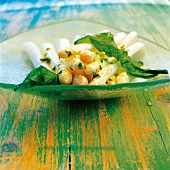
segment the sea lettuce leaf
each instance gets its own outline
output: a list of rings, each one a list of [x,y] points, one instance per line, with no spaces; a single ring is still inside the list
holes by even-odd
[[[57,85],[59,84],[58,75],[54,73],[42,66],[39,67],[34,69],[27,75],[27,76],[22,83],[16,86],[15,90],[17,90],[19,88],[29,88],[35,86],[40,86],[53,85]]]

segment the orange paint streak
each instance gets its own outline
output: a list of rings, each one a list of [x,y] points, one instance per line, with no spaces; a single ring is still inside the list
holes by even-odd
[[[156,130],[158,130],[156,125],[155,125],[151,127],[143,127],[142,130],[146,132],[148,134]]]
[[[81,151],[79,154],[78,159],[85,164],[88,168],[90,170],[92,166],[93,165],[97,164],[100,161],[97,156],[96,158],[96,153],[98,153],[98,151],[92,151],[92,148],[98,146],[99,146],[100,141],[98,133],[98,125],[95,119],[90,119],[92,120],[83,121],[82,119],[81,123],[82,133],[82,144],[81,143],[81,142],[78,142],[79,145],[82,145],[82,150]],[[80,135],[79,133],[78,137]]]
[[[90,147],[93,143],[94,137],[95,135],[92,129],[91,125],[91,121],[89,119],[88,122],[88,132],[86,132],[90,135],[86,136],[89,138],[87,138],[88,140],[87,141],[89,146],[90,144]]]
[[[164,104],[166,108],[167,107],[169,106],[169,103],[167,93],[168,93],[170,93],[169,89],[168,88],[167,86],[165,89],[166,89],[167,88],[168,90],[168,92],[165,90],[164,89],[164,88],[163,88],[159,89],[154,92],[155,96],[157,96],[157,101],[158,101]],[[160,100],[159,98],[161,95],[164,100]],[[169,110],[168,108],[166,109]]]
[[[27,132],[25,132],[23,139],[22,147],[23,146],[24,146],[22,150],[22,160],[20,161],[24,162],[23,165],[23,166],[27,167],[32,166],[30,167],[34,167],[34,164],[33,166],[32,161],[35,154],[36,156],[36,149],[37,149],[36,145],[34,141],[35,136],[33,131],[33,129],[28,137]],[[37,163],[38,161],[37,157],[36,159],[34,158],[34,159]]]
[[[5,98],[1,95],[0,96],[0,116],[3,116],[4,112],[8,109],[8,104]]]
[[[165,114],[166,119],[167,123],[167,127],[169,132],[170,132],[170,114],[166,113],[168,114]]]
[[[160,100],[157,100],[162,103],[160,104],[162,104],[165,106],[161,109],[164,109],[164,113],[166,120],[168,130],[170,133],[170,115],[168,111],[167,113],[167,109],[169,112],[170,108],[170,104],[167,102],[162,102]],[[166,88],[156,90],[155,92],[155,96],[163,95],[167,95],[165,94],[170,92],[170,87],[164,87]]]
[[[23,145],[22,152],[22,156],[16,156],[16,157],[11,159],[11,156],[9,160],[5,165],[6,165],[6,169],[11,170],[15,169],[20,170],[25,169],[29,169],[29,165],[27,164],[31,164],[31,159],[35,154],[36,156],[35,149],[34,141],[30,139],[34,139],[33,138],[28,136],[29,135],[24,135],[23,140],[22,147]],[[34,158],[33,160],[34,164],[37,162],[38,162],[38,160]]]
[[[95,131],[97,128],[97,123],[95,122],[92,123],[91,120],[88,120],[87,124],[86,122],[82,120],[81,122],[82,134],[83,138],[82,139],[82,147],[87,147],[85,146],[90,147],[88,146],[93,147],[94,143],[98,141],[98,136],[97,136]]]
[[[49,147],[53,147],[54,145],[54,129],[53,129],[51,124],[49,124],[48,127],[47,138],[46,145]]]
[[[75,157],[72,153],[71,156],[71,170],[75,170]]]
[[[139,148],[137,151],[138,151],[138,155],[140,160],[138,160],[142,163],[143,169],[148,169],[148,164],[146,160],[145,155],[140,148],[141,148],[143,147],[143,146],[137,136],[137,134],[140,134],[140,130],[136,125],[133,120],[131,115],[128,109],[128,105],[125,101],[124,99],[123,101],[124,105],[123,109],[125,110],[123,112],[125,113],[126,119],[124,119],[125,122],[124,123],[125,125],[128,121],[128,126],[131,132],[132,133],[127,133],[128,138],[130,139],[131,138],[131,134],[137,148]],[[143,133],[142,136],[144,135],[145,136]]]
[[[83,136],[82,141],[82,147],[85,147],[86,145],[86,143],[85,138],[86,140],[85,135],[86,135],[85,124],[83,120],[82,120],[81,124],[82,136]],[[80,135],[80,133],[77,134]]]
[[[58,146],[58,141],[54,142],[54,136],[55,138],[54,133],[55,130],[57,134],[58,129],[53,125],[55,124],[49,124],[47,133],[48,133],[46,141],[42,143],[37,143],[35,139],[38,138],[37,129],[37,124],[40,122],[33,121],[32,127],[26,130],[22,139],[18,139],[22,141],[22,144],[18,143],[17,144],[20,149],[22,148],[20,155],[18,157],[15,152],[13,153],[8,153],[1,158],[2,162],[1,166],[0,164],[0,169],[14,170],[15,169],[19,170],[30,169],[40,170],[53,169],[66,168],[68,165],[67,166],[68,162],[67,155],[63,156],[64,158],[64,164],[63,166],[58,168],[58,161],[59,157],[57,152],[56,150],[54,154],[54,146]],[[23,119],[21,118],[25,116],[29,119],[33,117],[32,113],[38,114],[42,112],[44,110],[41,110],[39,102],[38,97],[31,97],[23,94],[19,105],[14,112],[14,110],[11,110],[10,113],[11,115],[15,115],[14,123],[12,128],[14,128],[17,124],[18,120]],[[14,134],[12,129],[8,138],[6,142],[10,142],[13,141],[13,137],[15,138]],[[47,107],[48,100],[44,100],[43,107]],[[39,147],[42,147],[42,154],[40,155],[36,154],[39,152]],[[46,161],[44,164],[44,154],[46,154]],[[42,158],[42,161],[39,160],[39,156]],[[35,113],[36,110],[40,110],[40,111]],[[30,110],[30,114],[28,113],[28,109]],[[27,115],[23,115],[25,111]],[[61,130],[62,131],[64,131],[63,126]],[[45,145],[47,148],[46,152],[45,150]],[[51,123],[54,120],[50,120]]]
[[[35,139],[37,136],[35,132],[36,126],[36,122],[32,127],[32,128],[27,130],[24,134],[22,142],[22,152],[21,150],[22,155],[21,156],[17,156],[13,154],[10,154],[9,158],[4,155],[3,160],[9,159],[9,160],[4,166],[5,167],[4,169],[12,170],[16,169],[18,170],[31,169],[43,170],[50,169],[58,169],[58,156],[56,155],[54,155],[53,150],[54,144],[52,147],[51,144],[53,144],[49,142],[50,146],[47,145],[46,156],[46,164],[44,164],[44,160],[43,157],[45,153],[45,149],[43,148],[41,149],[43,149],[41,157],[42,158],[42,162],[40,162],[38,155],[37,157],[38,147],[36,143],[35,144]],[[0,170],[3,165],[1,166],[0,164]],[[50,130],[49,130],[50,132],[52,131]],[[20,145],[19,147],[21,147]]]
[[[18,115],[20,115],[21,117],[24,116],[20,113],[23,113],[25,106],[26,105],[30,104],[32,99],[31,99],[27,96],[23,95],[23,98],[20,102],[20,104],[17,111]]]
[[[105,170],[109,170],[111,168],[117,168],[118,170],[119,166],[119,165],[115,154],[113,150],[110,149],[109,151],[104,148],[106,148],[108,143],[110,143],[109,139],[107,139],[107,136],[112,134],[112,133],[108,126],[107,127],[108,123],[111,124],[111,120],[109,116],[104,114],[106,113],[106,108],[104,103],[100,100],[99,103],[99,109],[100,107],[99,111],[100,127],[101,142],[102,148],[103,164],[103,169]]]
[[[88,146],[92,146],[91,145],[93,141],[92,140],[93,133],[92,130],[90,126],[90,121],[86,122],[88,123],[83,122],[82,129],[83,138],[82,141],[84,147]],[[85,125],[86,124],[89,126],[85,127]]]
[[[114,168],[119,169],[119,165],[115,154],[112,150],[107,154],[110,154],[109,159],[110,157],[110,161],[111,167],[116,167]]]

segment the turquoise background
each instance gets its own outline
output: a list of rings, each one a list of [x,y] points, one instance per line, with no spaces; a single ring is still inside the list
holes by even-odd
[[[96,21],[116,27],[126,31],[132,31],[132,29],[138,32],[139,28],[139,25],[133,24],[130,29],[125,22],[121,22],[122,18],[128,16],[127,22],[131,22],[131,20],[138,22],[141,20],[145,20],[149,18],[155,18],[159,17],[161,22],[157,23],[152,23],[148,22],[148,25],[141,25],[144,31],[142,32],[140,31],[141,35],[154,41],[153,37],[148,37],[148,33],[147,35],[146,32],[150,25],[155,24],[161,24],[165,25],[165,27],[169,25],[169,23],[164,23],[164,17],[165,16],[161,15],[163,9],[170,17],[170,2],[167,0],[92,0],[71,0],[73,1],[67,0],[34,0],[32,1],[10,0],[4,1],[0,1],[0,43],[16,35],[31,29],[53,23],[60,21],[71,19],[84,19],[89,20]],[[128,10],[134,10],[138,9],[138,13],[130,16],[128,14]],[[155,6],[156,3],[159,6]],[[169,33],[166,34],[170,35]]]

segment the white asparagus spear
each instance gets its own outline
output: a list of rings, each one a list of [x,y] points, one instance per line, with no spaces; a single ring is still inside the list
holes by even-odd
[[[93,36],[95,34],[90,33],[86,33],[83,37],[88,35]]]
[[[123,72],[119,74],[116,78],[116,82],[117,84],[128,83],[129,81],[129,77],[127,73],[128,72]]]
[[[120,49],[122,47],[126,49],[127,48],[133,44],[133,42],[134,44],[137,39],[137,34],[134,30],[133,32],[130,32],[118,46]]]
[[[45,55],[51,59],[50,63],[50,67],[53,68],[59,64],[60,64],[59,56],[57,54],[54,46],[53,45],[53,44],[46,42],[48,43],[43,43],[42,46],[42,51],[44,54]]]
[[[56,50],[53,44],[48,42],[44,42],[46,43],[42,43],[41,47],[41,51],[42,49],[43,53],[47,53],[45,52],[51,50],[53,51],[57,51]]]
[[[111,32],[109,30],[103,30],[99,33],[104,33]]]
[[[102,85],[106,84],[106,82],[110,76],[111,77],[115,72],[116,74],[116,72],[118,68],[117,64],[108,64],[104,66],[102,70],[98,72],[99,76],[98,76],[92,80],[89,84],[92,85]]]
[[[117,46],[123,41],[126,36],[127,35],[123,32],[121,32],[117,33],[114,37],[114,41]]]
[[[114,62],[115,60],[116,62],[116,58],[114,57],[108,57],[107,61],[110,63]]]
[[[35,68],[39,67],[41,65],[45,67],[50,70],[51,70],[48,64],[40,60],[40,59],[44,58],[43,57],[38,47],[32,42],[26,42],[25,44],[24,42],[23,48],[24,50],[30,58]]]
[[[68,39],[64,38],[58,38],[56,42],[55,43],[55,47],[57,51],[60,51],[65,48],[71,45],[70,44],[70,43]]]
[[[76,48],[77,48],[78,51],[89,50],[91,51],[93,49],[93,45],[88,43],[81,43],[83,44],[77,44],[72,46]]]
[[[82,37],[80,35],[76,35],[73,41],[74,42]]]
[[[142,52],[140,53],[144,52],[144,44],[140,42],[137,42],[135,43],[127,48],[126,47],[126,51],[128,51],[128,55],[131,57],[135,55],[136,54]]]

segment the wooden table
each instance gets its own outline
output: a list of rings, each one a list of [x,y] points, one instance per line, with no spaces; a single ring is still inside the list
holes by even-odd
[[[51,96],[42,97],[29,94],[21,94],[0,88],[0,94],[0,170],[53,170],[74,169],[79,170],[83,169],[106,170],[114,169],[129,170],[170,170],[170,85],[157,90],[113,99],[88,101],[61,101]],[[170,16],[170,7],[165,5],[137,4],[116,4],[111,5],[95,5],[82,7],[82,6],[55,8],[40,8],[38,19],[34,16],[38,9],[15,11],[9,11],[1,12],[2,16],[13,15],[10,13],[24,13],[27,20],[24,24],[19,23],[20,31],[11,33],[13,21],[9,19],[9,23],[2,23],[5,28],[1,34],[1,41],[17,33],[46,23],[42,22],[45,15],[50,23],[65,19],[76,18],[83,18],[101,22],[129,31],[135,30],[142,36],[158,43],[165,47],[170,49],[170,21],[168,17]],[[60,13],[60,17],[55,16],[55,12]],[[31,12],[28,17],[27,12]],[[50,11],[47,15],[46,10]],[[32,20],[32,24],[28,22]]]

